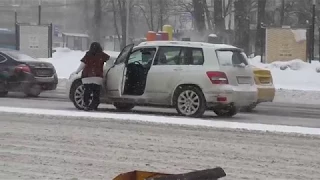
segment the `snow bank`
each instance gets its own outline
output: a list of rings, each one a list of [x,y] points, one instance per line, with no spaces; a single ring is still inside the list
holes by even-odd
[[[311,64],[297,59],[286,62],[282,62],[278,61],[270,64],[264,64],[260,62],[261,57],[257,56],[249,60],[252,65],[259,68],[266,69],[270,70],[272,74],[274,81],[275,86],[277,89],[300,90],[316,91],[320,91],[320,63],[317,61],[313,61]]]
[[[36,115],[50,116],[59,117],[68,117],[85,118],[108,119],[119,120],[136,121],[154,123],[169,124],[180,125],[195,126],[212,127],[217,128],[240,129],[269,132],[292,133],[304,134],[309,135],[320,135],[320,128],[312,128],[296,126],[274,125],[260,124],[250,123],[234,122],[218,120],[211,120],[188,118],[172,117],[154,116],[148,115],[130,114],[112,113],[90,112],[77,111],[57,110],[42,109],[26,108],[21,108],[0,106],[0,112],[9,113],[27,114]]]
[[[55,53],[53,53],[53,57],[48,59],[41,59],[52,63],[56,69],[57,73],[59,78],[63,79],[64,78],[69,78],[70,74],[75,71],[78,67],[80,62],[80,59],[84,56],[86,52],[82,51],[74,51],[67,48],[57,48]],[[108,51],[104,51],[112,57],[117,57],[119,53],[120,52]]]

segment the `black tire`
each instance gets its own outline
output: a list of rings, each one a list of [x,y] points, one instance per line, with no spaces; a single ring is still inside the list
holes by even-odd
[[[201,89],[195,86],[189,85],[187,86],[181,86],[177,88],[174,94],[173,99],[173,103],[179,115],[190,117],[198,118],[202,117],[206,110],[206,100],[204,95]],[[195,102],[198,104],[197,108],[194,109],[194,112],[189,112],[191,113],[185,112],[188,110],[183,110],[181,106],[184,103],[180,102],[179,104],[179,97],[183,95],[185,93],[189,93],[187,92],[192,92],[195,98],[197,97],[198,98]],[[190,103],[188,106],[191,107]]]
[[[225,106],[227,107],[214,108],[213,110],[216,114],[217,116],[222,117],[232,117],[236,115],[239,111],[239,109],[235,106]]]
[[[241,108],[241,111],[246,112],[251,112],[256,108],[257,104],[258,103],[252,103],[251,105],[247,106]]]
[[[126,103],[122,103],[116,102],[112,104],[114,105],[114,107],[119,111],[125,112],[130,111],[136,106],[134,104]]]
[[[38,85],[34,84],[36,85],[31,85],[31,87],[27,88],[24,93],[26,93],[24,94],[28,97],[39,97],[40,93],[41,95],[42,90],[40,85]]]
[[[0,92],[0,97],[4,97],[8,95],[9,92],[7,91],[3,91],[5,92]]]
[[[78,80],[74,82],[71,87],[69,97],[70,99],[73,103],[75,107],[79,110],[84,110],[84,109],[83,105],[80,105],[80,104],[76,102],[76,90],[82,86],[83,88],[83,85],[81,81],[82,80]],[[95,107],[91,107],[95,110],[98,109],[99,103],[94,103],[95,105]],[[83,94],[82,97],[79,98],[83,101]],[[92,101],[91,102],[92,104]]]

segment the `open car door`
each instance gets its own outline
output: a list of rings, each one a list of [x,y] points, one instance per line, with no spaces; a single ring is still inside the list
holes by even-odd
[[[116,98],[120,97],[123,93],[124,85],[125,81],[124,77],[125,77],[127,63],[130,55],[134,46],[134,44],[130,44],[123,48],[123,49],[115,61],[113,65],[109,70],[106,75],[106,86],[107,96],[112,98]]]

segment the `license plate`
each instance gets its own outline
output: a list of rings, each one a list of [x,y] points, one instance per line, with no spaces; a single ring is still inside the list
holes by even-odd
[[[259,78],[260,82],[263,84],[270,84],[271,83],[270,78]]]
[[[249,77],[237,77],[238,84],[251,84],[251,78]]]
[[[51,75],[51,71],[49,70],[37,70],[36,74],[37,72],[37,75],[42,76],[50,76]]]

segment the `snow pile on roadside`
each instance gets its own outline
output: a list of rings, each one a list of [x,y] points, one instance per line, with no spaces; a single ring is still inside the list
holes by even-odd
[[[189,118],[173,117],[155,116],[149,115],[112,113],[92,112],[75,111],[61,110],[40,109],[30,108],[20,108],[12,107],[0,106],[0,112],[5,113],[11,113],[27,115],[34,115],[47,116],[72,118],[105,119],[109,119],[123,121],[134,121],[161,124],[184,125],[189,126],[208,127],[228,129],[248,130],[257,131],[270,132],[291,133],[309,135],[320,135],[320,128],[313,128],[298,126],[273,125],[254,123],[235,122],[225,121],[222,119],[215,119],[214,121],[210,120]]]
[[[64,78],[69,78],[70,74],[75,71],[78,67],[81,59],[85,54],[87,52],[81,51],[74,51],[67,48],[57,48],[55,53],[53,53],[53,57],[48,59],[41,59],[52,63],[56,69],[57,73],[59,78],[63,79]],[[117,57],[119,53],[119,52],[108,51],[104,51],[112,57]]]
[[[320,91],[320,63],[318,62],[307,63],[297,59],[286,62],[282,62],[278,61],[270,64],[264,64],[260,62],[260,55],[249,60],[252,65],[259,68],[266,69],[270,70],[272,74],[275,86],[277,89],[300,90],[316,91]]]

